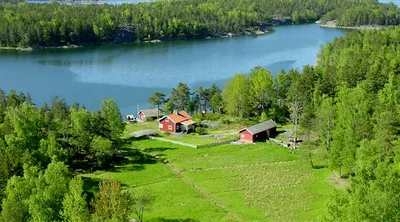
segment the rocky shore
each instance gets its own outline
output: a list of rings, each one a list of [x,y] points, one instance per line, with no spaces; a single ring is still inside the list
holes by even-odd
[[[337,26],[335,20],[333,21],[329,21],[324,24],[323,24],[319,21],[315,22],[321,27],[328,28],[336,28],[345,29],[362,30],[377,30],[385,28],[386,26],[375,25],[361,26],[347,27],[349,26]]]
[[[230,38],[245,35],[251,35],[255,36],[269,34],[275,31],[269,27],[262,27],[257,28],[256,30],[247,30],[240,32],[235,33],[231,32],[220,35],[214,36],[208,36],[204,38],[206,39]],[[87,43],[83,44],[77,45],[53,46],[43,46],[21,47],[0,47],[0,49],[7,50],[30,51],[40,50],[47,49],[65,49],[78,48],[92,46],[97,45],[94,43]],[[99,45],[109,45],[129,43],[134,43],[130,39],[134,38],[133,37],[124,33],[124,35],[119,35],[111,42],[100,43]],[[164,41],[183,40],[187,39],[152,39],[154,40],[140,41],[135,41],[135,43],[159,43]],[[131,38],[126,38],[128,36]]]

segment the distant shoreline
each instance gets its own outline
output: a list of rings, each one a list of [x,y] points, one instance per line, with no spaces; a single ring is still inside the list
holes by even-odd
[[[96,45],[94,44],[89,44],[87,45],[74,45],[56,46],[42,46],[26,47],[22,48],[22,47],[0,47],[1,50],[9,50],[26,51],[33,51],[47,49],[63,49],[80,48],[90,46]]]
[[[167,39],[163,40],[157,39],[153,39],[155,40],[141,41],[131,41],[111,42],[97,43],[99,44],[93,43],[88,43],[80,45],[74,45],[52,46],[42,46],[20,47],[4,47],[0,46],[0,50],[9,50],[24,51],[28,52],[31,51],[35,51],[47,49],[63,49],[82,48],[91,46],[102,45],[118,45],[128,43],[157,43],[169,41],[182,40],[190,40],[188,39]],[[209,36],[201,38],[192,38],[195,39],[216,39],[231,38],[245,35],[248,36],[257,36],[269,34],[273,33],[275,30],[271,28],[264,28],[258,27],[261,29],[254,31],[244,31],[236,33],[231,32],[216,36]]]
[[[335,21],[330,21],[325,24],[321,24],[320,21],[317,21],[316,24],[317,24],[321,27],[326,28],[346,29],[357,30],[379,30],[385,28],[389,27],[388,26],[374,25],[354,26],[337,26]]]

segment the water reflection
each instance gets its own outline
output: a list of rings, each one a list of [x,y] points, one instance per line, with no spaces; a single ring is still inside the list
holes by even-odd
[[[323,29],[313,24],[309,25],[275,27],[276,31],[271,35],[256,37],[245,36],[231,39],[197,40],[164,42],[157,44],[130,44],[97,46],[84,48],[68,49],[52,49],[32,52],[0,51],[0,87],[7,91],[11,89],[30,93],[37,104],[48,102],[53,95],[57,95],[71,103],[75,101],[85,105],[88,109],[98,109],[101,100],[111,97],[115,98],[119,104],[123,113],[131,113],[136,110],[136,104],[140,102],[141,108],[146,108],[148,98],[154,91],[161,91],[166,93],[179,82],[187,82],[192,89],[201,85],[207,87],[215,83],[223,87],[226,79],[239,72],[248,73],[254,66],[262,66],[269,69],[275,74],[282,69],[300,68],[307,64],[313,64],[320,45],[327,41],[332,41],[335,37],[344,35],[345,30]]]

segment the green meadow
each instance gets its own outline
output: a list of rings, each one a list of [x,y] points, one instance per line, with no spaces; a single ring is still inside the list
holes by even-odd
[[[145,221],[294,221],[315,221],[321,219],[326,211],[326,204],[329,196],[333,191],[333,187],[327,179],[332,175],[331,171],[325,168],[313,169],[301,149],[293,155],[288,149],[270,142],[241,145],[228,144],[197,149],[176,145],[161,141],[146,139],[134,139],[127,136],[123,154],[127,159],[119,165],[107,171],[97,171],[91,174],[84,174],[86,189],[91,192],[95,192],[95,186],[101,179],[108,179],[117,180],[128,189],[140,189],[145,188],[151,191],[156,198],[149,211],[145,213]],[[137,126],[127,128],[131,130]]]

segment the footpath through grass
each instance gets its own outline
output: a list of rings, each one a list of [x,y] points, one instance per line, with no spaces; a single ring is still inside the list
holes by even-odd
[[[289,150],[272,143],[259,143],[255,145],[223,145],[207,148],[195,149],[172,144],[160,141],[143,139],[144,140],[133,140],[124,150],[128,160],[121,166],[116,167],[109,171],[101,171],[85,175],[88,181],[97,181],[108,178],[117,179],[125,186],[134,189],[145,187],[152,191],[157,197],[149,212],[145,213],[145,221],[314,221],[326,212],[326,204],[328,196],[332,193],[333,188],[325,179],[331,175],[330,171],[326,169],[312,169],[309,163],[301,158],[299,154],[291,154]]]

